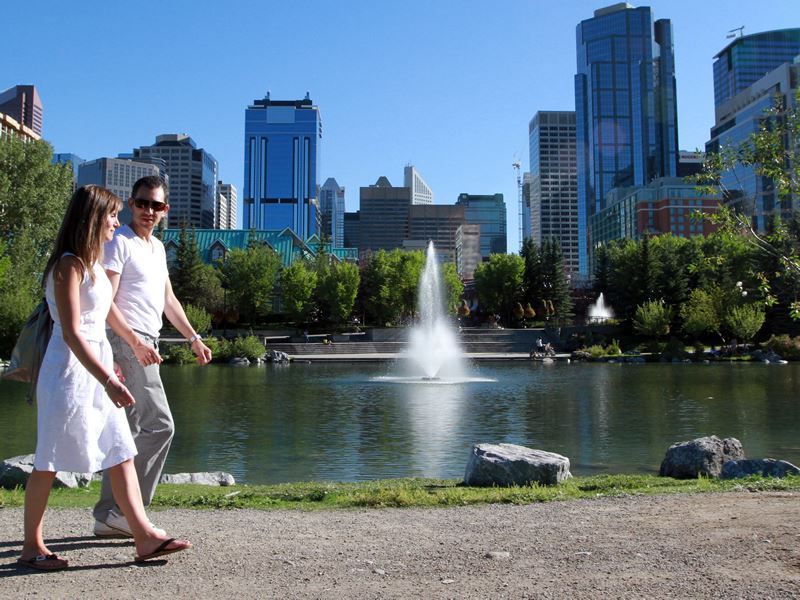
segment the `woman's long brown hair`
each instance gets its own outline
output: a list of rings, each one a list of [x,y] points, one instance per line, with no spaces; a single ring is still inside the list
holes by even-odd
[[[112,212],[121,210],[121,200],[107,189],[96,185],[87,185],[77,189],[71,199],[56,239],[53,251],[44,270],[43,281],[44,285],[48,274],[65,252],[69,252],[80,258],[94,283],[93,265],[102,255],[105,238],[106,217]]]

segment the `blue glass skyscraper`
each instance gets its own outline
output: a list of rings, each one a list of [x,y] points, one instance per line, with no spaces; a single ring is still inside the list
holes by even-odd
[[[289,227],[302,239],[307,239],[318,232],[319,213],[318,208],[319,157],[322,129],[319,111],[307,94],[305,99],[288,101],[271,100],[269,94],[262,100],[256,100],[245,111],[244,178],[242,208],[244,229],[279,230]]]
[[[791,63],[796,55],[800,54],[800,27],[791,29],[776,30],[738,37],[717,54],[713,66],[715,107],[718,107],[738,94],[784,63]]]
[[[642,186],[657,177],[676,176],[678,151],[676,88],[671,21],[667,19],[653,20],[650,7],[635,8],[625,2],[594,11],[594,17],[583,21],[577,27],[577,72],[575,78],[578,196],[579,268],[580,275],[589,276],[589,251],[592,243],[588,236],[588,219],[603,208],[605,196],[612,188]]]

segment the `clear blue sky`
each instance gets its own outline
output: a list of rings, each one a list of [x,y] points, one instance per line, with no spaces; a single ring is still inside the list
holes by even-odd
[[[309,1],[304,2],[171,0],[53,2],[32,0],[3,3],[0,43],[0,90],[19,84],[36,84],[44,104],[44,136],[58,152],[72,152],[86,159],[111,156],[154,141],[156,134],[185,132],[218,159],[221,178],[242,189],[244,109],[269,90],[273,99],[301,99],[308,90],[321,112],[323,123],[321,182],[330,176],[346,187],[347,211],[358,207],[358,190],[385,174],[394,185],[402,185],[403,165],[413,162],[434,191],[436,204],[453,204],[459,193],[504,194],[508,210],[509,251],[518,249],[517,190],[512,164],[516,158],[528,169],[528,122],[538,110],[574,110],[575,25],[611,2],[576,0],[568,2],[463,0]],[[800,3],[796,0],[656,0],[634,6],[651,6],[655,17],[672,19],[675,40],[680,148],[703,148],[713,119],[712,57],[726,45],[727,30],[744,25],[746,34],[800,25]]]

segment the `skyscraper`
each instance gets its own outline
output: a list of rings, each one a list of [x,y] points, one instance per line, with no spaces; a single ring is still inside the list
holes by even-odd
[[[457,199],[456,206],[464,206],[464,223],[480,225],[480,248],[481,256],[484,261],[489,259],[491,253],[507,253],[507,222],[506,207],[503,194],[481,195],[463,193]]]
[[[33,131],[40,138],[42,134],[43,112],[43,107],[36,87],[32,85],[17,85],[0,93],[0,113],[7,115],[22,125]]]
[[[321,215],[321,234],[325,237],[329,239],[333,247],[340,248],[344,247],[344,224],[345,202],[345,188],[338,185],[336,178],[328,178],[320,189],[319,204],[319,208]]]
[[[216,215],[215,214],[216,221],[215,228],[220,229],[237,229],[237,208],[238,204],[237,193],[237,188],[232,184],[218,181],[217,187],[218,189],[218,199]]]
[[[649,7],[636,8],[623,2],[595,11],[593,18],[582,21],[576,29],[577,71],[575,78],[578,196],[578,249],[580,274],[589,276],[589,251],[588,224],[590,216],[603,208],[606,195],[612,188],[642,186],[657,177],[676,176],[678,148],[676,90],[671,22],[667,18],[654,21]]]
[[[777,97],[784,107],[796,107],[795,93],[800,85],[800,51],[794,61],[781,64],[732,97],[715,107],[715,124],[710,133],[710,139],[706,144],[706,153],[716,153],[725,146],[736,147],[747,141],[750,136],[758,131],[765,117],[765,111],[772,107]],[[763,232],[770,227],[775,216],[789,217],[792,212],[800,208],[800,197],[778,197],[772,179],[757,175],[755,167],[738,165],[736,168],[723,172],[720,179],[724,200],[727,204],[750,217],[755,228]],[[748,37],[759,38],[760,34]]]
[[[302,239],[307,239],[318,232],[318,213],[319,157],[322,128],[319,110],[307,94],[304,100],[272,100],[268,94],[263,100],[256,100],[245,111],[243,216],[243,228],[248,229],[280,230],[289,227]]]
[[[404,240],[408,239],[409,223],[409,208],[411,204],[411,190],[407,187],[393,187],[386,176],[380,176],[374,185],[360,188],[359,249],[360,256],[363,252],[401,248]]]
[[[578,271],[579,263],[578,199],[577,184],[575,111],[538,111],[529,124],[530,160],[530,190],[531,238],[538,246],[550,237],[557,240],[561,247],[565,269],[570,273]]]
[[[123,207],[119,217],[120,223],[128,223],[132,215],[126,201],[130,198],[133,185],[138,179],[147,176],[161,176],[158,166],[140,162],[131,159],[109,158],[104,158],[87,161],[83,161],[77,168],[76,185],[81,186],[92,184],[103,186],[119,197],[123,202]],[[171,209],[166,218],[170,219]]]
[[[433,204],[433,192],[413,165],[407,165],[404,169],[404,187],[408,187],[411,191],[411,204],[415,205],[424,204]]]
[[[168,214],[169,226],[175,228],[185,227],[214,228],[216,219],[218,165],[213,156],[202,148],[198,148],[194,140],[186,134],[160,134],[153,145],[141,147],[133,150],[133,159],[140,162],[160,164],[156,159],[162,159],[169,179],[169,199],[170,209]]]
[[[796,55],[800,54],[800,28],[793,28],[763,32],[736,38],[715,56],[713,66],[715,107],[718,107],[758,81],[768,73],[785,63],[791,63]]]

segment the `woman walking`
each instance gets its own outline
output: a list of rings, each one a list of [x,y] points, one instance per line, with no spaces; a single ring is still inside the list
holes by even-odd
[[[117,217],[121,201],[105,188],[90,185],[79,188],[72,197],[44,273],[45,295],[54,321],[53,332],[42,363],[37,385],[37,444],[33,471],[26,484],[24,526],[25,538],[19,563],[40,570],[58,570],[68,567],[68,561],[51,552],[44,543],[42,528],[45,509],[56,471],[93,472],[108,469],[115,498],[130,524],[134,537],[137,562],[191,548],[189,541],[169,538],[155,531],[146,516],[133,463],[136,450],[123,408],[134,403],[134,399],[114,372],[112,354],[105,330],[106,321],[134,350],[140,361],[148,364],[161,359],[127,325],[112,303],[112,287],[100,263],[104,243],[110,240],[119,224]]]

